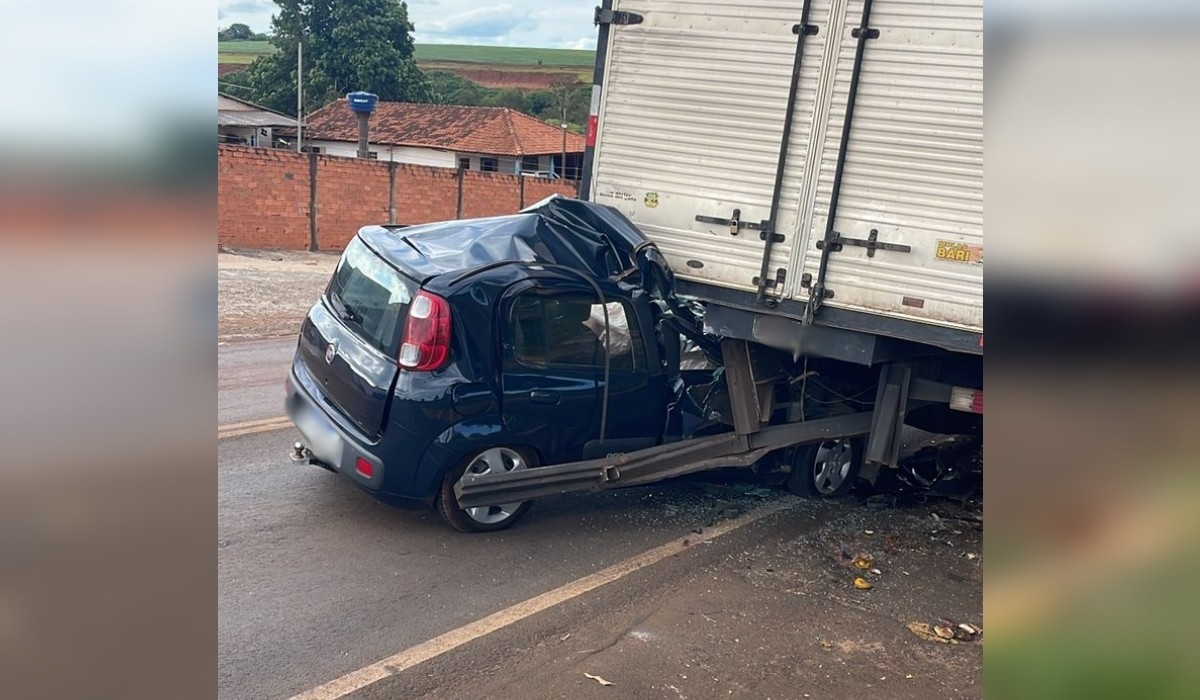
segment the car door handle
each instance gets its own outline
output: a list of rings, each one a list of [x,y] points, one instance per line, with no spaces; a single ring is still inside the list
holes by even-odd
[[[531,403],[550,405],[556,405],[560,403],[560,396],[558,392],[541,390],[531,390],[528,395]]]

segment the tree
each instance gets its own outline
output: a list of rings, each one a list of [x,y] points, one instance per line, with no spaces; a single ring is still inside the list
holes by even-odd
[[[235,23],[218,32],[218,41],[235,40],[248,40],[253,38],[254,34],[248,25],[241,23]]]
[[[549,90],[522,90],[510,88],[490,89],[461,76],[447,71],[432,71],[426,74],[430,92],[430,101],[438,104],[476,106],[505,106],[531,115],[556,127],[561,123],[562,94]],[[587,118],[589,86],[575,87],[568,96],[568,123],[571,130],[580,131]],[[571,91],[571,85],[580,85],[576,82],[561,88]],[[226,81],[230,79],[230,74],[221,78]]]
[[[275,53],[257,58],[247,70],[247,82],[253,92],[253,101],[286,114],[296,112],[297,47],[303,38],[305,112],[343,97],[346,92],[362,90],[377,94],[380,100],[422,102],[430,99],[428,86],[413,57],[412,24],[408,19],[406,2],[398,0],[275,0],[280,12],[272,18],[272,44],[278,49]]]
[[[551,88],[548,92],[553,99],[552,106],[537,115],[543,118],[554,116],[559,123],[563,123],[565,114],[565,121],[569,124],[580,124],[586,121],[587,117],[585,92],[577,76],[564,74],[557,74],[551,80]]]
[[[530,113],[536,116],[541,117],[550,113],[557,105],[554,94],[546,90],[537,90],[535,91],[529,91],[526,95],[526,100]]]
[[[430,94],[430,101],[438,104],[455,105],[481,105],[484,95],[490,91],[474,82],[449,71],[431,71],[425,74],[428,82]]]
[[[481,104],[485,106],[506,107],[522,112],[526,112],[528,108],[526,99],[525,92],[519,89],[511,88],[503,88],[491,90],[481,99]]]

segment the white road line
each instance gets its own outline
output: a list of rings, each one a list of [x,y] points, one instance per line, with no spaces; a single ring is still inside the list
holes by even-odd
[[[218,426],[217,439],[221,439],[256,433],[282,429],[292,425],[291,420],[284,416],[272,418],[248,421],[220,426]]]
[[[686,550],[697,544],[709,541],[789,507],[787,500],[766,505],[742,516],[706,529],[702,534],[693,534],[677,539],[567,584],[472,622],[295,696],[290,700],[335,700],[391,676],[550,608],[577,597]]]

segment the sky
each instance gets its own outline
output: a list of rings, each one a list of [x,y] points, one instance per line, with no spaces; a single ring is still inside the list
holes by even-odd
[[[538,2],[480,2],[476,0],[408,0],[409,16],[416,28],[415,38],[418,43],[440,43],[595,49],[596,30],[592,23],[592,14],[598,0],[542,0]],[[271,0],[218,0],[218,28],[237,22],[247,24],[254,32],[267,32],[276,6]]]

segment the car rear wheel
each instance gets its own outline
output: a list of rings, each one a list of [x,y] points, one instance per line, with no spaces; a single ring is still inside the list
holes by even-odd
[[[791,452],[791,470],[787,482],[787,488],[792,494],[817,498],[829,498],[841,496],[849,492],[857,479],[862,459],[862,440],[855,438],[836,438],[798,447]]]
[[[535,459],[523,451],[506,447],[492,447],[479,452],[448,473],[441,487],[438,510],[449,524],[460,532],[487,532],[505,529],[516,523],[529,511],[532,501],[472,508],[459,507],[454,487],[467,474],[480,475],[504,473],[535,467]]]

